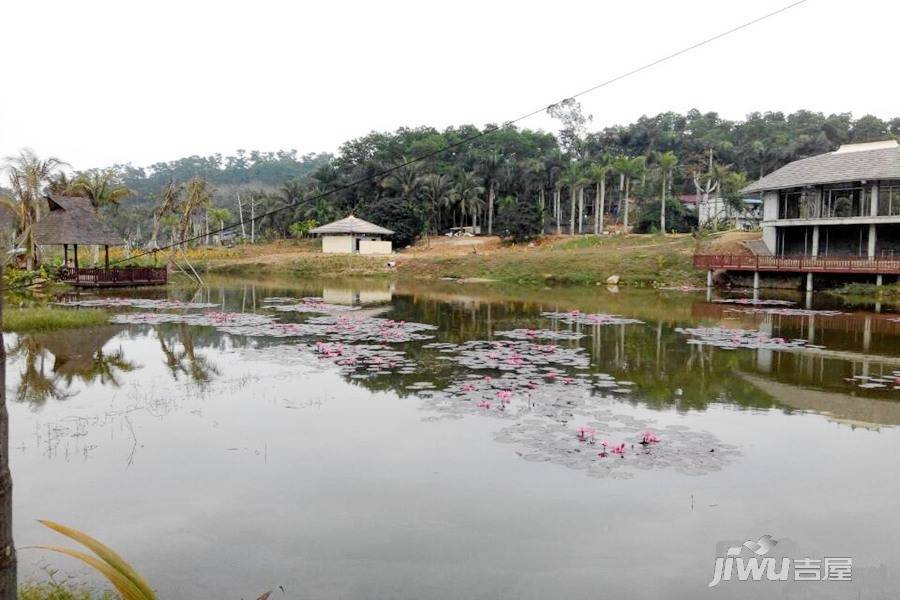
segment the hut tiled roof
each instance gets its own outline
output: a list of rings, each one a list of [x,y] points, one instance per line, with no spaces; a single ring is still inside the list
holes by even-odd
[[[893,141],[864,144],[855,144],[843,146],[836,151],[792,162],[764,177],[743,189],[743,193],[749,193],[805,186],[855,181],[865,181],[885,179],[900,179],[900,145]]]
[[[393,235],[393,231],[351,215],[345,218],[310,230],[310,233],[324,235],[358,234],[363,235]]]
[[[125,241],[114,229],[99,220],[87,198],[68,197],[52,195],[47,198],[49,212],[34,225],[33,234],[35,242],[40,245],[82,244],[87,245],[124,245]]]

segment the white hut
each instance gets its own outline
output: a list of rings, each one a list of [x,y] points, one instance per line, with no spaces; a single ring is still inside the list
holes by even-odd
[[[383,237],[393,235],[392,231],[351,215],[345,218],[310,230],[310,233],[322,236],[322,253],[356,253],[369,255],[378,254],[392,254],[392,244],[390,240],[382,240]]]

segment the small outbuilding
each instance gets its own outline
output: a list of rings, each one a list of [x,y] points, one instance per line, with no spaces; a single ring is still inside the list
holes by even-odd
[[[391,254],[393,250],[391,241],[382,238],[393,235],[393,231],[351,215],[345,218],[310,230],[310,233],[321,236],[323,253],[341,253],[346,254],[357,253],[366,255]]]

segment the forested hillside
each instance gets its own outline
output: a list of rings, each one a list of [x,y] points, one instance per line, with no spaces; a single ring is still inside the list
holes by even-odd
[[[840,144],[900,137],[900,117],[886,121],[869,115],[855,119],[849,114],[757,112],[740,121],[724,119],[712,112],[664,113],[625,125],[592,130],[592,121],[576,102],[564,102],[547,110],[561,124],[558,134],[508,127],[480,129],[469,124],[440,130],[430,127],[402,128],[392,132],[374,132],[341,145],[336,157],[326,154],[297,155],[296,151],[267,153],[238,151],[232,156],[189,157],[141,168],[125,164],[67,175],[57,163],[23,155],[8,163],[10,178],[17,172],[32,186],[23,192],[12,185],[10,206],[17,206],[21,232],[40,214],[27,208],[29,199],[46,191],[89,196],[100,214],[136,245],[159,244],[245,220],[237,234],[256,240],[304,234],[313,223],[323,223],[351,212],[397,230],[396,241],[402,245],[427,232],[442,232],[453,226],[469,226],[523,240],[541,231],[561,233],[599,232],[613,224],[643,232],[652,229],[689,230],[697,225],[694,216],[677,201],[679,194],[717,195],[736,203],[745,184],[793,160],[837,149]],[[449,146],[454,149],[322,198],[320,194]],[[250,216],[283,207],[289,207],[250,226]]]

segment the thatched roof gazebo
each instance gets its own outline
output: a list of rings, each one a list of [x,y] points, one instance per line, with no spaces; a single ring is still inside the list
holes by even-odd
[[[149,284],[161,284],[166,282],[165,269],[153,269],[129,267],[109,269],[109,246],[125,246],[125,240],[112,228],[101,221],[97,216],[88,198],[51,195],[46,198],[49,212],[33,226],[32,233],[35,244],[43,246],[48,245],[63,245],[64,265],[60,272],[61,279],[77,285],[99,286]],[[79,267],[78,256],[78,245],[95,245],[104,247],[104,269],[83,269]],[[73,247],[73,267],[69,266],[69,245]]]

